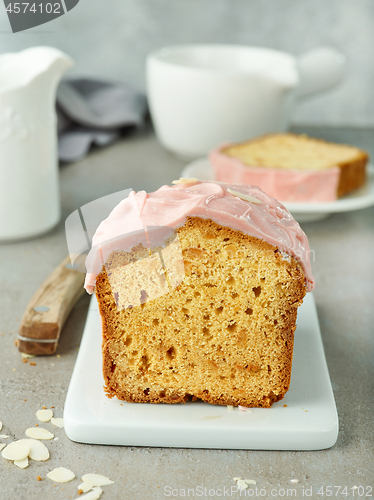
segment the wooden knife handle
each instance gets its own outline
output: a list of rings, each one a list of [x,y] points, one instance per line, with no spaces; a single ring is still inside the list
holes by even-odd
[[[52,273],[44,282],[36,292],[29,303],[23,316],[20,327],[18,338],[18,347],[20,352],[37,355],[46,355],[53,354],[56,350],[59,337],[63,326],[71,310],[76,302],[85,292],[83,287],[85,275],[72,268],[69,256],[64,259]]]

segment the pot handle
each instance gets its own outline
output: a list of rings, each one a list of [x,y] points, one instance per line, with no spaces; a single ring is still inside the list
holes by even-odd
[[[333,87],[343,79],[345,72],[346,57],[334,49],[327,47],[320,47],[308,52],[299,58],[297,62],[300,79],[300,84],[297,95],[300,97],[305,97]]]

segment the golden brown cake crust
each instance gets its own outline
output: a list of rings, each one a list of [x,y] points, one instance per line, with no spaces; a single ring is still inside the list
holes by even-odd
[[[103,372],[107,396],[131,402],[166,403],[186,402],[190,397],[214,404],[253,407],[268,407],[283,398],[290,385],[294,334],[297,310],[305,294],[304,276],[298,262],[285,256],[275,247],[261,240],[219,225],[210,220],[190,216],[185,225],[176,231],[183,252],[185,275],[183,282],[170,292],[136,306],[123,309],[116,302],[110,282],[118,264],[136,262],[140,250],[143,258],[145,250],[139,248],[131,253],[114,252],[96,281],[96,291],[102,323]]]

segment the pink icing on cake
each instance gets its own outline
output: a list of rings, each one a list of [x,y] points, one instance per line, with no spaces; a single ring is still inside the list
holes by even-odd
[[[219,224],[261,239],[277,247],[300,262],[305,276],[307,292],[314,288],[314,280],[311,269],[309,244],[306,236],[299,225],[284,206],[258,188],[245,185],[230,185],[209,181],[164,186],[155,192],[148,194],[144,191],[133,192],[114,209],[106,220],[101,223],[93,237],[92,248],[86,260],[87,272],[85,286],[88,293],[93,293],[97,276],[110,253],[116,249],[129,250],[140,242],[141,238],[145,239],[144,227],[154,228],[154,232],[161,234],[167,228],[175,229],[184,225],[188,216],[194,216],[206,219],[210,219]],[[228,189],[256,198],[262,203],[249,202],[231,194]]]
[[[229,145],[226,144],[211,152],[209,156],[210,162],[214,170],[215,180],[221,182],[246,184],[259,187],[271,196],[284,202],[329,202],[337,200],[337,191],[340,174],[340,170],[338,166],[323,170],[318,171],[304,170],[288,170],[275,168],[252,166],[245,165],[239,160],[223,153],[221,150]]]

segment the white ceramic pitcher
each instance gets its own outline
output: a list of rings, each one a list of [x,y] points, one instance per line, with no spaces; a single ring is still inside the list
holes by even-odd
[[[165,147],[178,155],[189,158],[204,155],[224,142],[242,141],[262,134],[287,130],[296,99],[331,87],[340,81],[344,72],[344,56],[329,47],[316,49],[298,59],[287,53],[264,48],[234,45],[186,45],[169,47],[152,52],[147,58],[147,85],[149,102],[152,118],[158,138]]]
[[[57,118],[55,110],[55,96],[58,83],[64,73],[72,64],[72,60],[59,50],[49,47],[34,47],[18,53],[11,53],[0,55],[0,241],[6,241],[32,237],[47,231],[57,224],[61,216],[60,203],[57,152]]]

